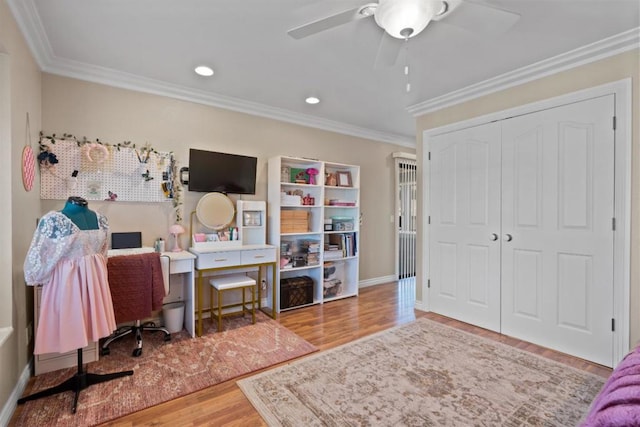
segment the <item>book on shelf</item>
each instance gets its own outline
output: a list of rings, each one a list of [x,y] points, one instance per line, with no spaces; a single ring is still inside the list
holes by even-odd
[[[357,204],[353,201],[343,200],[336,199],[333,199],[329,200],[329,206],[354,206]]]
[[[329,250],[324,252],[324,259],[327,260],[335,260],[343,258],[343,254],[342,250]]]
[[[337,248],[341,251],[343,257],[351,257],[356,255],[357,251],[357,239],[355,233],[337,233],[335,234],[331,234],[327,236],[328,240],[328,245]],[[326,253],[327,245],[325,245],[325,255]]]
[[[301,246],[302,250],[306,251],[308,253],[316,253],[320,252],[320,242],[316,240],[303,240]]]
[[[307,265],[311,266],[314,265],[318,265],[319,263],[319,252],[317,253],[311,253],[307,254]]]

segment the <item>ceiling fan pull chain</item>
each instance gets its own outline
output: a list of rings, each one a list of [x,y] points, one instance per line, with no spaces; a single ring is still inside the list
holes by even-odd
[[[411,89],[411,85],[409,71],[409,56],[408,45],[409,39],[407,36],[405,39],[405,62],[404,73],[406,77],[406,92],[409,93]]]

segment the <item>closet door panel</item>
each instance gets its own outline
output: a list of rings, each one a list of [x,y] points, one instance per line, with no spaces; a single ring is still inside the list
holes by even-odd
[[[542,204],[542,178],[543,174],[542,165],[542,150],[543,136],[541,127],[535,127],[514,137],[512,146],[502,151],[507,164],[504,170],[504,179],[506,183],[513,182],[512,188],[513,199],[505,208],[509,209],[509,214],[513,209],[514,221],[514,226],[518,228],[533,229],[539,229]]]
[[[468,246],[469,268],[469,292],[468,299],[470,304],[474,304],[489,309],[490,303],[490,294],[491,290],[489,265],[490,267],[490,251],[488,245],[475,245],[471,244]]]
[[[590,230],[592,225],[593,203],[593,184],[594,166],[593,151],[595,142],[588,126],[572,123],[563,123],[558,126],[561,137],[559,143],[559,176],[558,184],[559,206],[559,228],[564,229],[575,229]]]
[[[514,315],[531,320],[540,320],[542,317],[542,255],[541,251],[518,249],[513,251],[513,261],[511,282],[513,283],[513,289],[511,293],[513,296],[513,311]]]
[[[592,286],[593,269],[593,256],[578,255],[570,254],[558,254],[558,325],[570,329],[577,329],[588,333],[591,326],[591,317],[588,310],[589,306],[590,290]]]
[[[430,233],[430,281],[429,304],[432,311],[493,330],[498,331],[500,326],[500,228],[500,130],[497,124],[493,123],[482,126],[439,136],[431,140],[430,191],[431,220]]]
[[[503,236],[512,236],[502,242],[502,333],[610,366],[612,362],[612,342],[611,321],[613,310],[613,190],[614,186],[613,95],[559,107],[503,121],[503,212]],[[523,262],[525,253],[538,253],[536,262]]]
[[[441,268],[439,270],[439,282],[440,284],[438,293],[441,298],[450,299],[451,301],[455,301],[458,295],[457,284],[458,283],[457,276],[458,267],[457,244],[453,242],[439,242],[437,253],[438,254]]]

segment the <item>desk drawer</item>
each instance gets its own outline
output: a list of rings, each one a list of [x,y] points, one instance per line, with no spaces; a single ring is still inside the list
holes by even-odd
[[[226,252],[221,252],[203,253],[199,255],[196,261],[196,268],[199,269],[216,268],[237,265],[239,265],[241,260],[240,251],[230,251]]]
[[[241,264],[244,265],[271,262],[275,262],[276,258],[276,253],[275,248],[269,248],[267,249],[245,250],[242,251],[241,260]]]
[[[192,272],[193,268],[193,259],[184,259],[182,260],[172,260],[170,263],[170,273],[172,274],[183,273],[187,273]]]

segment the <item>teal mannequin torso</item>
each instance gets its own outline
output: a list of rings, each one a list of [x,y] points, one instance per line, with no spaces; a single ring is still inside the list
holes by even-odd
[[[84,230],[98,229],[99,227],[96,213],[90,210],[87,205],[87,201],[85,199],[78,197],[70,197],[61,211],[65,215],[81,229]]]

